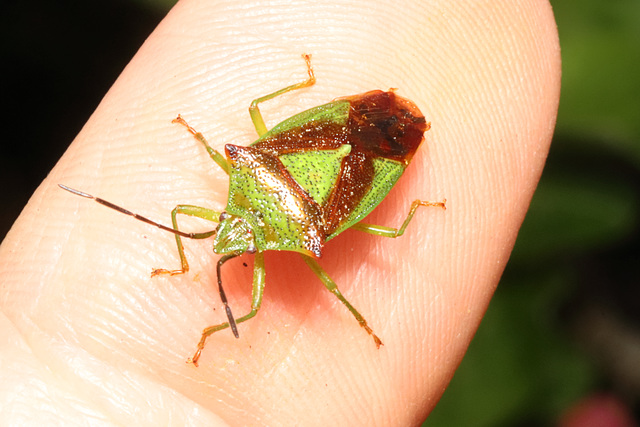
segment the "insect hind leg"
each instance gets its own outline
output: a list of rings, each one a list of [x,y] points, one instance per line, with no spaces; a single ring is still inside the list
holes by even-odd
[[[415,200],[411,205],[409,212],[400,228],[395,228],[359,222],[349,228],[356,230],[383,237],[394,238],[400,237],[404,234],[405,230],[413,218],[416,212],[419,207],[439,207],[446,210],[446,198],[441,202],[431,202],[419,200]]]

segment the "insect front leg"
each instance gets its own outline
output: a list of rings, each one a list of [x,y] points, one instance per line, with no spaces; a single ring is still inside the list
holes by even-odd
[[[180,232],[178,225],[177,218],[178,213],[207,220],[214,222],[218,222],[221,213],[206,208],[190,205],[178,205],[173,209],[171,214],[173,229]],[[152,277],[167,274],[172,276],[185,273],[189,270],[189,266],[185,256],[182,242],[181,235],[175,234],[179,254],[181,262],[181,270],[154,269],[151,274]],[[216,230],[212,230],[207,232],[197,233],[182,234],[182,236],[194,239],[205,239],[210,237],[215,234]]]
[[[254,269],[252,295],[251,311],[247,314],[235,320],[236,324],[250,319],[255,316],[260,308],[263,297],[266,276],[264,262],[264,256],[263,252],[256,252],[254,259]],[[225,322],[214,326],[206,327],[203,331],[195,353],[193,357],[186,362],[191,363],[198,367],[198,361],[205,346],[207,338],[214,333],[230,327],[230,322]]]
[[[375,343],[378,348],[382,345],[382,341],[377,337],[364,318],[342,294],[335,283],[320,266],[312,257],[305,255],[301,255],[304,260],[311,269],[319,278],[327,289],[332,293],[343,303],[356,319],[359,323],[372,337]]]
[[[360,222],[355,224],[351,227],[352,229],[383,237],[394,238],[401,236],[411,221],[418,207],[439,207],[446,210],[446,198],[441,202],[432,202],[416,200],[412,203],[408,214],[400,228],[394,228],[383,226],[364,223]]]
[[[303,54],[302,56],[306,63],[309,78],[302,82],[284,88],[259,98],[253,100],[249,108],[250,115],[255,128],[259,136],[264,135],[268,130],[265,123],[258,106],[261,103],[291,91],[307,87],[312,86],[316,81],[311,63],[311,55],[307,54]]]
[[[202,143],[208,152],[212,160],[214,160],[228,175],[230,172],[230,168],[228,163],[223,155],[209,145],[202,133],[198,132],[193,128],[179,115],[176,119],[172,120],[172,123],[180,124],[186,127],[189,132],[201,143]]]

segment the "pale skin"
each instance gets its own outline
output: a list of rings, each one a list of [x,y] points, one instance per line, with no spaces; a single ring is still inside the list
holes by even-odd
[[[316,3],[271,11],[263,8],[224,9],[208,2],[184,1],[176,7],[142,47],[62,159],[38,189],[0,248],[0,306],[3,312],[0,399],[16,421],[47,422],[53,413],[64,421],[100,420],[107,423],[157,425],[417,425],[428,415],[451,378],[479,324],[504,267],[541,172],[552,135],[559,94],[560,62],[557,35],[550,7],[545,1],[517,1],[480,8],[476,2],[423,2],[414,9],[399,10],[384,2],[334,6]],[[400,182],[366,222],[398,228],[414,199],[447,201],[447,210],[421,207],[401,238],[390,239],[350,230],[328,243],[320,263],[385,344],[379,349],[340,302],[326,290],[297,254],[269,252],[265,255],[266,283],[262,308],[256,317],[238,326],[239,340],[227,329],[211,335],[196,367],[184,362],[192,356],[203,328],[227,320],[215,283],[215,261],[208,240],[184,241],[191,271],[175,277],[149,277],[154,268],[178,269],[180,265],[172,235],[59,189],[59,182],[86,191],[170,226],[170,212],[178,203],[225,209],[227,176],[182,126],[170,123],[179,113],[221,152],[225,143],[250,144],[256,134],[246,109],[253,99],[306,78],[301,53],[311,53],[318,84],[268,101],[260,107],[268,127],[295,113],[340,96],[393,87],[420,107],[432,127]],[[222,276],[233,313],[246,314],[250,307],[252,257],[247,255],[227,262]],[[199,232],[213,228],[208,223],[184,221],[183,228]]]

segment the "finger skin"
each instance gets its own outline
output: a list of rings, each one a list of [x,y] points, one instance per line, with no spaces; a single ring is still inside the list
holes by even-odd
[[[46,420],[52,409],[65,420],[93,417],[117,423],[236,425],[419,425],[437,402],[469,344],[501,275],[543,167],[555,123],[560,83],[560,57],[556,30],[549,2],[532,0],[491,3],[427,1],[398,7],[385,2],[311,2],[278,7],[192,0],[179,3],[140,49],[56,167],[40,186],[0,248],[0,276],[3,338],[1,400],[30,408],[30,421]],[[173,236],[58,188],[58,182],[88,192],[169,225],[169,212],[179,202],[222,210],[226,204],[227,177],[183,128],[170,123],[180,113],[218,149],[229,143],[246,145],[256,138],[246,109],[252,99],[306,78],[301,53],[312,53],[317,85],[270,101],[260,107],[269,127],[301,110],[339,97],[377,89],[398,88],[398,93],[416,102],[433,126],[404,176],[367,222],[399,227],[413,199],[437,201],[447,198],[447,211],[430,207],[419,211],[401,238],[389,240],[350,230],[328,243],[321,264],[385,344],[379,350],[346,310],[314,277],[295,253],[268,253],[266,294],[259,315],[239,327],[240,340],[223,331],[211,337],[197,368],[184,362],[194,351],[202,328],[225,320],[215,284],[215,258],[207,241],[185,243],[191,270],[186,276],[150,279],[152,268],[179,268]],[[224,278],[230,303],[239,315],[250,309],[250,255],[225,264]],[[184,221],[189,231],[207,231],[211,225]]]

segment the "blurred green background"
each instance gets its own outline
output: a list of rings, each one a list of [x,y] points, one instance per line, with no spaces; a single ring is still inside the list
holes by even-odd
[[[560,415],[579,401],[594,396],[608,396],[640,418],[640,278],[638,213],[640,190],[640,0],[619,0],[612,2],[554,0],[553,5],[559,29],[563,60],[563,85],[557,128],[547,165],[504,276],[479,331],[445,395],[424,426],[524,426],[557,425]],[[137,49],[175,2],[167,0],[57,1],[31,0],[3,6],[0,21],[3,64],[0,81],[4,113],[0,180],[3,194],[0,215],[0,236],[4,236],[36,187],[63,153]]]

